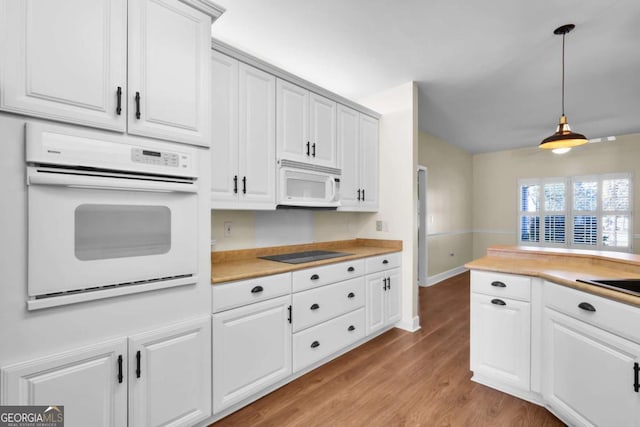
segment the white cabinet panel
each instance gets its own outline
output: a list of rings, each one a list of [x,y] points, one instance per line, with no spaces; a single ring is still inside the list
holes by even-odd
[[[360,165],[360,179],[362,191],[361,198],[361,210],[370,211],[378,211],[378,188],[379,172],[378,155],[379,149],[378,120],[362,114],[360,114],[360,154],[361,158]]]
[[[0,67],[4,71],[0,84],[0,109],[57,120],[121,131],[125,131],[127,114],[126,91],[127,14],[126,0],[67,0],[62,2],[29,0],[25,1],[4,1],[0,3],[0,26],[7,35],[0,56]],[[122,111],[117,112],[117,88],[121,89]]]
[[[241,181],[240,199],[244,202],[275,206],[275,166],[276,162],[275,151],[275,77],[255,68],[241,63],[239,68],[239,174]]]
[[[129,82],[128,100],[129,116],[129,133],[206,146],[210,145],[210,32],[211,18],[177,0],[129,0],[128,78]]]
[[[196,320],[185,322],[131,337],[129,352],[129,426],[156,426],[160,425],[191,426],[211,415],[211,324],[208,316]]]
[[[215,413],[245,399],[291,374],[291,325],[289,321],[289,308],[291,304],[291,296],[285,296],[218,313],[213,315],[213,404]]]
[[[336,168],[337,162],[336,129],[336,113],[337,105],[335,102],[314,93],[310,93],[309,101],[310,105],[309,109],[310,113],[310,134],[309,139],[311,143],[311,156],[313,163]]]
[[[340,163],[338,167],[342,170],[340,186],[341,208],[350,207],[358,207],[360,200],[360,169],[359,165],[360,155],[359,126],[359,113],[355,110],[338,104],[337,111],[337,140],[341,150]]]
[[[238,61],[213,50],[211,56],[211,78],[212,100],[211,129],[212,133],[211,144],[211,195],[213,201],[221,202],[237,201],[238,155]]]
[[[401,318],[401,300],[400,302],[401,277],[400,268],[390,270],[387,274],[387,292],[385,305],[386,321],[386,325],[398,322]]]
[[[640,393],[634,389],[634,367],[640,360],[640,345],[619,337],[545,307],[544,319],[543,396],[552,408],[571,424],[587,426],[632,426],[636,427],[640,425]]]
[[[366,276],[366,334],[369,335],[381,329],[385,326],[385,305],[386,281],[383,280],[387,277],[382,273],[375,274]]]
[[[251,304],[291,293],[291,272],[281,274],[259,277],[245,280],[214,285],[212,288],[212,301],[213,313]]]
[[[65,425],[70,427],[93,426],[115,427],[127,425],[127,384],[126,380],[127,364],[127,344],[125,339],[119,339],[28,362],[2,368],[2,405],[65,405]]]
[[[471,354],[470,358],[471,370],[475,373],[519,388],[523,390],[529,390],[530,384],[530,364],[531,310],[529,303],[500,297],[471,293]]]
[[[298,86],[277,78],[277,111],[276,118],[277,152],[278,158],[287,158],[292,160],[305,161],[309,161],[310,150],[309,131],[309,91]]]

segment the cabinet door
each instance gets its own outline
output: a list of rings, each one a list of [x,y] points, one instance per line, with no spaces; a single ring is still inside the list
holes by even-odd
[[[360,182],[359,162],[360,156],[359,141],[359,113],[352,109],[338,104],[337,113],[337,143],[341,151],[339,158],[340,162],[338,166],[342,171],[340,186],[340,196],[341,206],[338,210],[352,210],[359,205],[360,192],[358,191]]]
[[[277,108],[276,121],[277,157],[300,161],[310,161],[309,123],[309,92],[305,89],[280,79],[277,79]],[[306,153],[309,146],[309,155]]]
[[[212,209],[229,202],[237,202],[238,196],[237,190],[238,176],[238,61],[220,53],[211,51],[211,78],[212,100],[211,128],[212,132],[210,156],[212,168],[211,173],[211,189]]]
[[[361,208],[362,211],[378,211],[378,181],[379,177],[378,160],[379,145],[378,140],[379,136],[378,127],[378,120],[364,115],[360,114],[360,141],[359,154],[361,159],[360,164],[360,178],[361,186],[363,191],[362,195]]]
[[[544,312],[543,396],[552,408],[571,424],[589,426],[640,426],[640,393],[634,391],[634,364],[640,362],[640,345],[627,340],[545,307]]]
[[[275,77],[245,64],[240,64],[239,75],[239,185],[240,200],[245,208],[260,208],[275,209],[275,164]]]
[[[337,167],[336,126],[336,115],[337,105],[335,102],[314,93],[310,93],[309,100],[310,124],[309,140],[311,143],[311,159],[314,163],[331,167]]]
[[[506,383],[524,390],[529,390],[530,384],[530,337],[531,333],[530,308],[530,303],[484,295],[471,293],[471,336],[470,341],[471,351],[470,356],[471,370],[476,374]]]
[[[381,273],[366,276],[366,333],[369,335],[381,329],[385,326],[385,294],[383,278],[387,277]]]
[[[0,27],[6,35],[0,55],[0,67],[3,71],[3,76],[0,80],[0,109],[40,117],[108,129],[124,131],[126,126],[126,51],[127,33],[126,0],[68,0],[63,2],[30,0],[26,1],[4,1],[0,3]],[[121,90],[122,110],[117,114],[117,98],[118,86]]]
[[[2,379],[3,387],[1,404],[6,405],[63,405],[65,410],[65,426],[95,426],[114,427],[127,425],[127,394],[126,383],[127,361],[126,353],[127,347],[126,339],[118,339],[60,354],[2,368]]]
[[[388,325],[398,322],[401,318],[401,279],[400,268],[386,271],[387,283],[387,289],[385,295],[385,324]]]
[[[211,327],[209,315],[201,318],[130,337],[129,348],[129,426],[154,426],[171,424],[173,426],[191,426],[211,415]]]
[[[129,106],[128,133],[206,146],[210,145],[210,31],[211,21],[209,16],[176,0],[129,0],[128,102]],[[138,93],[140,101],[135,101]]]
[[[290,375],[292,367],[291,358],[291,325],[288,320],[291,297],[285,296],[215,314],[213,316],[213,398],[214,414],[250,396]]]

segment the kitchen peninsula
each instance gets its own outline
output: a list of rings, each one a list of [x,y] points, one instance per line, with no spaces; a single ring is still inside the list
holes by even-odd
[[[610,280],[627,279],[620,283],[632,288],[640,277],[640,255],[615,252],[524,247],[495,246],[488,248],[486,256],[466,264],[471,271],[471,320],[470,365],[474,381],[544,406],[566,423],[573,425],[622,425],[637,426],[640,416],[640,296],[578,281]]]

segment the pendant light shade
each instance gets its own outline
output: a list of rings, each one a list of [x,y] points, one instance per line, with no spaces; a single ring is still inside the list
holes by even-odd
[[[540,143],[539,147],[543,149],[558,149],[565,148],[569,149],[576,146],[585,144],[589,141],[584,135],[572,132],[566,118],[564,113],[565,71],[565,35],[575,28],[575,25],[571,24],[566,24],[554,30],[554,34],[563,36],[562,53],[562,112],[556,132],[552,135],[546,138]]]

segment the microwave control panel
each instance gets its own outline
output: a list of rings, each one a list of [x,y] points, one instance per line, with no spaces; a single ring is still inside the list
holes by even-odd
[[[173,167],[180,167],[180,155],[176,153],[158,151],[139,148],[132,148],[132,161],[138,163],[160,166]]]

